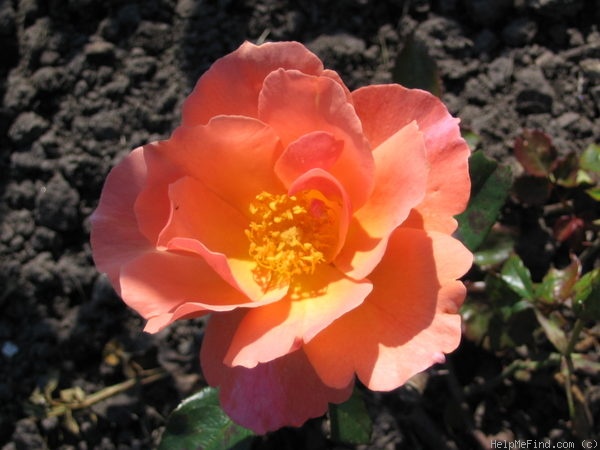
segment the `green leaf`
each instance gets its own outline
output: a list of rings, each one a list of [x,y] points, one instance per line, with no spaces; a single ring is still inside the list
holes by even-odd
[[[474,261],[481,269],[485,270],[489,269],[506,261],[512,252],[515,244],[514,238],[509,232],[505,231],[492,229],[485,240],[474,255]]]
[[[502,277],[495,273],[487,273],[485,280],[486,292],[488,301],[495,310],[503,310],[510,311],[513,305],[521,300],[522,296],[514,291]]]
[[[220,407],[217,388],[207,387],[195,394],[182,401],[169,417],[158,450],[249,450],[251,447],[253,432],[233,423]]]
[[[498,165],[498,163],[486,157],[480,150],[472,154],[469,160],[469,170],[472,184],[471,189],[471,197],[466,211],[456,217],[460,226],[457,231],[458,238],[472,251],[476,250],[483,242],[497,218],[508,194],[512,181],[511,171],[508,167]]]
[[[582,169],[596,173],[600,175],[600,145],[596,144],[590,144],[584,151],[581,156],[579,164]]]
[[[551,172],[557,157],[556,149],[553,147],[551,138],[545,133],[539,130],[524,130],[522,135],[516,138],[514,145],[514,152],[517,159],[528,174],[541,177],[547,177]]]
[[[416,88],[425,90],[441,98],[442,88],[440,75],[435,60],[429,56],[426,45],[412,34],[407,39],[402,50],[397,54],[395,65],[392,71],[392,75],[393,81],[408,88]]]
[[[552,175],[558,184],[568,188],[575,187],[583,181],[579,167],[580,161],[579,161],[574,151],[565,156],[557,159],[553,166],[553,171]]]
[[[534,299],[534,289],[530,271],[527,269],[517,254],[512,254],[502,267],[501,273],[501,277],[513,291],[520,295],[524,299]]]
[[[597,187],[593,188],[586,190],[586,193],[593,199],[597,201],[600,201],[600,187]]]
[[[339,405],[334,404],[330,404],[329,410],[330,418],[332,439],[337,442],[357,445],[370,443],[372,428],[372,422],[365,405],[363,398],[359,391],[355,389],[351,397],[345,402]]]
[[[572,262],[566,267],[560,270],[552,267],[544,277],[542,281],[536,288],[536,296],[540,301],[551,304],[554,303],[563,303],[571,296],[572,288],[578,279],[581,269],[581,265],[579,261],[576,257],[572,257]]]
[[[549,317],[544,316],[538,309],[535,309],[535,314],[537,319],[548,339],[561,354],[564,354],[568,345],[568,341],[566,336],[560,325],[560,321],[558,317],[553,315]]]
[[[584,319],[595,320],[600,320],[600,268],[597,268],[583,275],[580,280],[574,285],[573,309],[578,316]]]

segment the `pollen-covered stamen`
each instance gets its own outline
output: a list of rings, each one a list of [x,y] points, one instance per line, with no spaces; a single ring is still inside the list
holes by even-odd
[[[263,192],[259,194],[249,208],[253,220],[245,232],[250,242],[249,254],[257,262],[257,268],[261,278],[269,282],[284,283],[290,281],[294,276],[313,273],[318,265],[331,259],[337,240],[336,215],[329,202],[319,191],[309,190],[292,196]]]

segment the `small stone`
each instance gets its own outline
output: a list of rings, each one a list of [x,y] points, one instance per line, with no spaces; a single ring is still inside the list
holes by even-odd
[[[53,33],[51,22],[49,17],[43,17],[36,20],[35,23],[24,30],[21,40],[22,58],[30,68],[35,68],[39,66],[39,58],[43,51],[47,50],[49,42]]]
[[[527,114],[547,113],[551,111],[554,97],[554,91],[547,81],[539,68],[529,67],[519,71],[515,75],[518,88],[516,102],[516,108],[520,113]]]
[[[152,77],[156,70],[156,58],[148,56],[138,56],[132,55],[132,57],[126,60],[125,65],[125,70],[127,75],[135,79],[148,79]]]
[[[115,48],[113,44],[109,42],[100,40],[96,41],[93,41],[87,44],[84,49],[87,58],[91,63],[100,65],[103,64],[109,65],[113,63],[115,58]]]
[[[38,91],[43,92],[51,93],[59,90],[63,88],[65,77],[64,72],[62,69],[54,67],[42,67],[33,74],[32,79],[33,84],[37,89]]]
[[[565,129],[572,124],[580,120],[581,116],[578,114],[574,112],[566,112],[556,119],[556,122],[559,128],[561,128]]]
[[[145,52],[151,55],[155,55],[162,52],[171,44],[172,34],[172,30],[167,24],[163,23],[146,21],[142,21],[138,26],[136,32],[131,38],[131,45],[139,47],[145,50]]]
[[[194,0],[178,0],[175,10],[176,14],[180,17],[186,19],[199,16],[200,10],[199,4]]]
[[[49,128],[49,123],[45,119],[33,112],[24,112],[17,117],[9,129],[8,134],[13,142],[18,145],[26,145],[31,143],[43,134]]]
[[[9,76],[8,79],[7,88],[4,97],[4,106],[12,110],[21,111],[28,108],[36,94],[36,91],[32,84],[26,79],[20,76]]]
[[[484,105],[489,97],[490,93],[488,88],[487,88],[479,77],[477,78],[470,78],[465,85],[464,94],[469,102],[475,104],[480,105]]]
[[[499,88],[506,85],[509,81],[513,73],[514,69],[514,63],[512,58],[506,57],[499,57],[490,63],[488,67],[488,76],[492,84],[495,88]]]
[[[60,174],[55,174],[46,185],[40,191],[36,199],[36,206],[35,213],[37,223],[56,231],[67,231],[75,228],[78,222],[78,213],[79,195],[77,191],[72,188]]]
[[[588,58],[590,59],[585,59],[580,62],[580,66],[584,75],[592,84],[596,84],[600,83],[600,60],[594,59]]]
[[[34,20],[42,15],[39,2],[35,0],[18,0],[18,11],[23,21],[26,25],[32,23]]]
[[[363,40],[351,35],[343,33],[332,35],[322,35],[316,38],[315,40],[308,44],[309,48],[318,54],[323,54],[332,53],[339,56],[349,56],[362,54],[366,50],[366,45]]]

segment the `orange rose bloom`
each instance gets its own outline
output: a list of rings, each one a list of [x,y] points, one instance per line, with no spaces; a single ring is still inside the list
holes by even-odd
[[[298,425],[325,412],[329,402],[340,403],[349,397],[356,376],[372,390],[391,390],[443,358],[458,345],[462,329],[458,309],[466,293],[459,279],[471,266],[473,255],[451,236],[457,225],[453,217],[465,209],[470,189],[468,165],[469,148],[460,135],[458,124],[438,99],[426,92],[393,85],[369,86],[350,92],[335,71],[325,70],[320,60],[299,43],[291,42],[256,45],[246,42],[237,50],[219,60],[202,76],[184,105],[182,124],[169,139],[137,148],[110,172],[92,222],[92,246],[95,261],[127,304],[147,319],[146,332],[156,332],[178,319],[210,314],[201,351],[202,368],[208,384],[219,386],[222,408],[237,422],[261,434],[288,425]]]

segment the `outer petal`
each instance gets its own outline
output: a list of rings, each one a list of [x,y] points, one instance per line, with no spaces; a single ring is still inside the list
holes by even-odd
[[[377,146],[373,152],[375,163],[375,189],[365,205],[355,213],[344,248],[334,263],[347,275],[360,279],[368,275],[379,262],[384,253],[388,237],[408,216],[412,208],[419,204],[424,199],[429,169],[423,137],[415,122],[411,122]]]
[[[348,399],[352,390],[352,381],[340,389],[331,388],[323,384],[311,366],[303,352],[299,350],[265,364],[261,364],[251,369],[240,367],[231,368],[222,363],[231,336],[238,327],[239,322],[244,315],[240,310],[213,316],[209,321],[201,350],[201,363],[205,377],[209,384],[220,387],[221,404],[226,413],[235,421],[259,434],[263,434],[287,426],[300,426],[310,418],[321,416],[326,412],[329,403],[340,403]]]
[[[452,351],[458,346],[461,334],[460,317],[457,313],[465,295],[465,287],[455,279],[461,276],[471,267],[472,255],[460,242],[446,235],[435,232],[428,234],[420,230],[399,228],[391,237],[386,254],[371,276],[374,290],[361,306],[342,317],[308,343],[304,348],[316,371],[326,384],[336,387],[345,386],[355,373],[372,390],[391,390],[403,384],[407,379],[442,359],[444,353]]]
[[[144,146],[144,158],[147,174],[143,187],[134,205],[134,209],[140,231],[151,243],[156,244],[160,232],[167,222],[170,214],[170,202],[168,194],[169,184],[186,174],[169,157],[171,145],[170,140],[165,140]]]
[[[288,42],[268,43],[258,46],[246,41],[235,51],[217,60],[205,74],[198,81],[193,91],[184,104],[182,121],[184,126],[192,126],[206,124],[213,117],[219,115],[242,115],[250,117],[257,117],[258,96],[264,79],[270,72],[279,68],[296,69],[308,74],[319,75],[323,70],[323,65],[316,55],[297,42]]]
[[[302,343],[310,341],[315,335],[328,326],[335,320],[362,303],[365,297],[371,292],[372,286],[368,281],[356,281],[346,278],[336,269],[327,265],[318,268],[314,275],[304,277],[292,286],[287,297],[275,303],[255,309],[248,310],[239,324],[223,362],[229,365],[252,368],[258,364],[273,360],[298,349]]]
[[[457,119],[453,118],[438,98],[424,91],[404,88],[398,85],[381,85],[361,88],[353,92],[353,98],[356,110],[363,124],[365,134],[373,147],[377,146],[410,122],[416,121],[420,130],[424,134],[428,160],[431,166],[425,199],[416,209],[417,214],[411,215],[405,226],[435,230],[451,233],[457,228],[453,216],[463,211],[466,206],[470,192],[470,183],[468,171],[468,159],[470,151],[466,143],[461,137]]]
[[[363,135],[361,125],[352,105],[348,102],[343,88],[331,78],[310,76],[297,71],[280,69],[271,73],[265,80],[259,99],[259,118],[274,127],[285,148],[307,134],[317,131],[331,134],[337,140],[343,142],[343,147],[336,161],[328,170],[343,184],[351,199],[355,210],[365,203],[372,190],[374,164],[371,152]]]
[[[119,276],[121,266],[152,248],[152,244],[148,241],[140,231],[134,211],[134,204],[146,181],[147,169],[144,157],[145,147],[139,147],[129,154],[115,167],[111,171],[107,177],[98,206],[91,217],[91,242],[94,261],[99,271],[106,273],[117,292],[121,292]]]
[[[213,119],[206,126],[188,127],[179,127],[169,141],[168,154],[168,158],[180,167],[183,172],[201,181],[210,190],[244,214],[247,214],[250,203],[254,200],[256,195],[263,191],[274,192],[285,192],[284,187],[273,172],[274,163],[281,151],[279,140],[271,128],[258,120],[241,117],[232,117],[220,116]]]
[[[200,315],[208,311],[218,311],[229,310],[239,306],[256,306],[247,297],[224,281],[202,258],[195,255],[184,255],[163,251],[153,251],[146,253],[125,265],[120,273],[121,293],[125,302],[148,320],[145,330],[149,332],[156,332],[181,316],[193,314]]]

